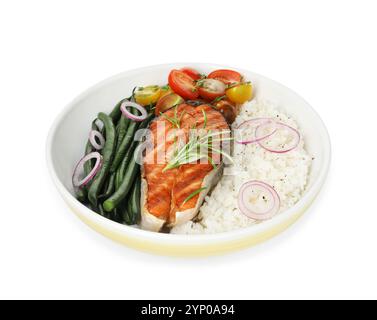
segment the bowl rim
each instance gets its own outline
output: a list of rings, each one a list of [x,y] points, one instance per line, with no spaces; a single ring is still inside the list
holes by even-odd
[[[276,81],[251,71],[219,64],[207,63],[185,62],[178,62],[153,65],[133,69],[116,74],[105,79],[88,88],[67,104],[55,119],[49,131],[46,143],[46,154],[47,166],[53,181],[60,194],[69,205],[89,219],[109,230],[129,236],[167,243],[170,243],[173,237],[175,241],[174,245],[189,244],[218,243],[222,241],[229,241],[229,239],[239,239],[256,234],[262,233],[284,222],[289,220],[298,212],[305,210],[307,206],[311,203],[319,192],[328,174],[331,158],[331,145],[328,131],[323,121],[319,115],[308,102],[301,97],[296,92]],[[151,72],[155,69],[164,68],[176,68],[181,66],[186,66],[212,68],[228,68],[235,69],[244,73],[251,73],[255,76],[273,83],[287,90],[297,98],[301,100],[312,113],[315,118],[318,125],[318,133],[320,134],[324,151],[324,158],[320,167],[320,172],[311,186],[296,204],[272,218],[261,223],[225,232],[209,234],[170,234],[153,232],[140,229],[118,223],[103,217],[99,215],[82,204],[70,193],[58,177],[52,159],[52,147],[57,130],[61,122],[75,107],[81,100],[103,86],[126,76],[130,76],[143,72]]]

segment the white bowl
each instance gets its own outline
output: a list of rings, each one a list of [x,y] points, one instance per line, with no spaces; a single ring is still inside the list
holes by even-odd
[[[71,182],[72,171],[77,161],[82,157],[90,123],[99,111],[110,111],[119,100],[129,95],[134,87],[151,84],[166,84],[169,71],[174,68],[179,68],[188,65],[203,72],[207,72],[220,68],[235,68],[205,64],[191,63],[189,64],[171,64],[152,66],[125,72],[103,81],[84,92],[66,107],[55,121],[48,136],[47,147],[47,159],[48,167],[55,185],[65,201],[75,214],[95,230],[112,239],[131,247],[150,252],[169,255],[190,255],[195,256],[222,253],[252,245],[263,241],[282,231],[298,219],[311,204],[319,192],[325,180],[328,171],[330,160],[330,140],[326,129],[321,119],[308,103],[295,93],[282,85],[264,77],[246,70],[239,70],[245,77],[253,83],[256,96],[261,97],[276,103],[283,110],[297,121],[304,137],[307,150],[315,159],[311,169],[308,186],[304,195],[293,207],[269,220],[259,224],[229,232],[209,235],[176,235],[150,232],[123,225],[104,218],[87,208],[74,198]]]

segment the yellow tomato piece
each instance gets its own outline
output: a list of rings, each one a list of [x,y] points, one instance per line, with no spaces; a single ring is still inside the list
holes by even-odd
[[[252,99],[253,93],[253,89],[251,84],[249,83],[242,83],[240,84],[232,87],[226,90],[226,95],[230,101],[231,101],[238,104],[242,104]]]
[[[139,86],[135,92],[135,99],[137,103],[143,106],[145,106],[151,104],[156,103],[160,97],[161,93],[161,90],[159,86],[155,85],[152,86],[140,87]]]
[[[159,99],[163,98],[163,97],[168,95],[169,94],[173,93],[173,92],[169,85],[167,85],[160,88],[161,89],[161,93]]]

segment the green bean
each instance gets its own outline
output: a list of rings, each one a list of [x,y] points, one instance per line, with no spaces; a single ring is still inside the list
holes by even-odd
[[[135,161],[135,157],[140,150],[136,149],[133,154],[133,156],[127,167],[123,180],[117,191],[109,198],[105,201],[103,205],[105,211],[109,212],[113,210],[121,203],[123,199],[125,199],[129,192],[131,188],[136,177],[137,173],[139,169],[139,164]]]
[[[107,213],[103,210],[103,207],[101,203],[99,203],[98,206],[98,213],[103,216],[106,217],[107,217]]]
[[[79,188],[76,188],[75,192],[77,198],[80,202],[85,203],[87,202],[87,186],[83,186]],[[93,160],[89,160],[84,163],[84,176],[88,176],[89,174],[92,170],[94,165],[94,161]],[[91,143],[88,138],[85,149],[85,155],[89,154],[90,153],[94,151],[93,147]],[[92,130],[96,130],[98,129],[96,125],[94,120],[92,123]]]
[[[135,140],[131,145],[129,149],[127,151],[123,159],[121,164],[118,169],[116,173],[116,178],[115,187],[116,191],[120,186],[122,182],[127,166],[129,162],[132,158],[133,157],[133,153],[138,143]]]
[[[95,206],[97,206],[98,198],[97,200],[98,195],[102,188],[108,175],[114,153],[115,147],[115,128],[113,123],[110,117],[103,113],[98,113],[98,119],[102,121],[104,125],[106,132],[106,140],[105,145],[102,152],[103,158],[102,166],[99,173],[96,176],[89,189],[88,194],[89,201]]]
[[[115,190],[115,173],[113,174],[111,174],[107,182],[106,188],[104,193],[98,196],[99,199],[105,199],[111,196],[111,195]]]
[[[121,165],[118,169],[115,174],[115,190],[119,189],[120,185],[121,185],[122,177],[122,173],[123,169],[122,164]],[[126,159],[127,157],[127,153],[125,157]]]
[[[114,123],[115,128],[116,136],[118,136],[119,128],[119,122],[121,121],[118,121],[118,123]],[[117,138],[116,139],[117,141]]]
[[[122,167],[122,163],[121,165],[117,170],[115,174],[115,190],[117,190],[121,184],[122,176],[121,171],[122,173],[123,168]],[[125,157],[126,159],[127,155],[127,153]],[[123,161],[122,162],[123,164]]]
[[[141,179],[140,175],[138,175],[135,182],[129,198],[129,214],[130,218],[133,223],[131,224],[135,224],[139,221],[140,217],[140,206],[141,186]]]
[[[132,121],[126,118],[128,122],[127,132],[123,136],[123,138],[120,136],[118,141],[116,154],[110,170],[111,172],[115,172],[119,166],[125,154],[133,139],[135,133],[139,127],[139,123],[135,121]],[[143,126],[143,123],[149,124],[150,120],[154,117],[153,113],[148,115],[147,119],[142,121],[140,126]],[[135,108],[131,108],[131,113],[138,116],[139,112]],[[128,100],[134,101],[134,93],[137,87],[135,87],[132,92],[131,96]],[[149,105],[149,107],[146,107],[148,111],[152,105]]]
[[[76,188],[75,191],[76,196],[77,200],[81,202],[82,203],[86,203],[87,201],[87,192],[86,188],[82,188],[84,187],[80,188]]]
[[[127,100],[134,100],[134,93],[137,87],[134,87],[132,94],[129,98],[125,98],[121,100],[118,102],[110,113],[109,115],[112,119],[114,123],[117,123],[119,120],[121,116],[121,112],[120,107],[123,102]]]
[[[121,205],[115,210],[118,210],[120,212],[122,220],[123,220],[125,224],[130,225],[132,224],[132,222],[129,215],[127,203],[128,203],[128,199],[124,199],[126,200],[123,200]]]
[[[130,121],[130,123],[127,129],[127,131],[119,146],[117,148],[117,152],[116,152],[114,160],[111,166],[110,171],[112,173],[116,171],[118,167],[126,153],[133,140],[135,132],[137,131],[139,124],[138,122],[134,121]]]
[[[123,116],[122,115],[118,123],[117,138],[117,149],[118,149],[125,135],[126,135],[130,120],[130,119],[127,118]]]
[[[150,114],[148,114],[147,118],[141,122],[141,123],[138,129],[143,129],[147,128],[147,127],[151,121],[154,117],[154,114],[152,113]]]
[[[126,169],[130,159],[132,158],[134,150],[136,147],[138,143],[137,141],[133,141],[130,147],[127,151],[121,163],[116,172],[116,178],[115,182],[116,190],[118,189],[123,179],[125,172]],[[146,128],[154,116],[155,115],[151,114],[143,121],[142,121],[139,127],[139,130],[144,129]]]
[[[118,206],[118,207],[114,209],[114,210],[107,214],[111,220],[121,223],[125,222],[124,218],[127,219],[127,208],[125,200],[123,200]]]
[[[121,112],[120,107],[123,102],[128,99],[123,99],[118,102],[110,113],[109,115],[113,122],[113,123],[117,123],[119,120],[121,116]]]
[[[127,206],[128,220],[128,224],[130,225],[134,224],[134,217],[132,205],[131,199],[132,195],[130,193],[130,195],[127,202]]]
[[[139,127],[139,129],[143,129],[147,128],[147,127],[151,121],[154,117],[154,114],[153,113],[149,113],[146,119],[142,121]]]
[[[126,225],[132,225],[132,221],[131,223],[129,216],[128,215],[127,209],[126,208],[123,212],[123,217],[122,215],[123,220]]]
[[[121,208],[118,208],[114,209],[111,213],[112,217],[111,218],[113,221],[121,223],[123,221]]]

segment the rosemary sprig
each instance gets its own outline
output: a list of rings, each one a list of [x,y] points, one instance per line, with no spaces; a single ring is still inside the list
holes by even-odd
[[[178,105],[177,105],[173,108],[175,108],[174,113],[174,117],[170,117],[165,114],[166,113],[160,112],[160,115],[164,117],[167,120],[175,127],[178,129],[180,129],[180,125],[183,115],[184,117],[185,111],[181,112],[180,116],[178,118],[178,111],[177,109]]]
[[[210,103],[213,104],[226,98],[226,95],[221,95],[223,96],[220,96],[215,99]]]
[[[201,137],[197,134],[195,135],[191,134],[189,140],[174,156],[167,164],[163,170],[163,172],[175,168],[179,167],[181,165],[194,162],[204,158],[208,159],[214,166],[214,164],[212,160],[207,153],[202,152],[203,148],[214,153],[220,154],[227,158],[230,162],[234,162],[229,154],[219,149],[213,147],[213,142],[229,141],[234,139],[230,137],[222,137],[213,139],[213,138],[223,134],[230,133],[230,130],[217,132],[212,132],[209,130],[205,135]]]
[[[212,158],[213,157],[208,156],[208,159],[211,164],[213,167],[213,169],[216,169],[217,168],[216,164]]]
[[[214,148],[210,145],[208,143],[208,148],[212,150],[211,151],[222,155],[228,159],[229,161],[233,162],[233,161],[232,157],[225,152],[219,149],[215,148]]]
[[[193,192],[183,201],[182,205],[186,204],[187,202],[198,194],[202,191],[208,188],[206,187],[202,187],[198,189]]]

